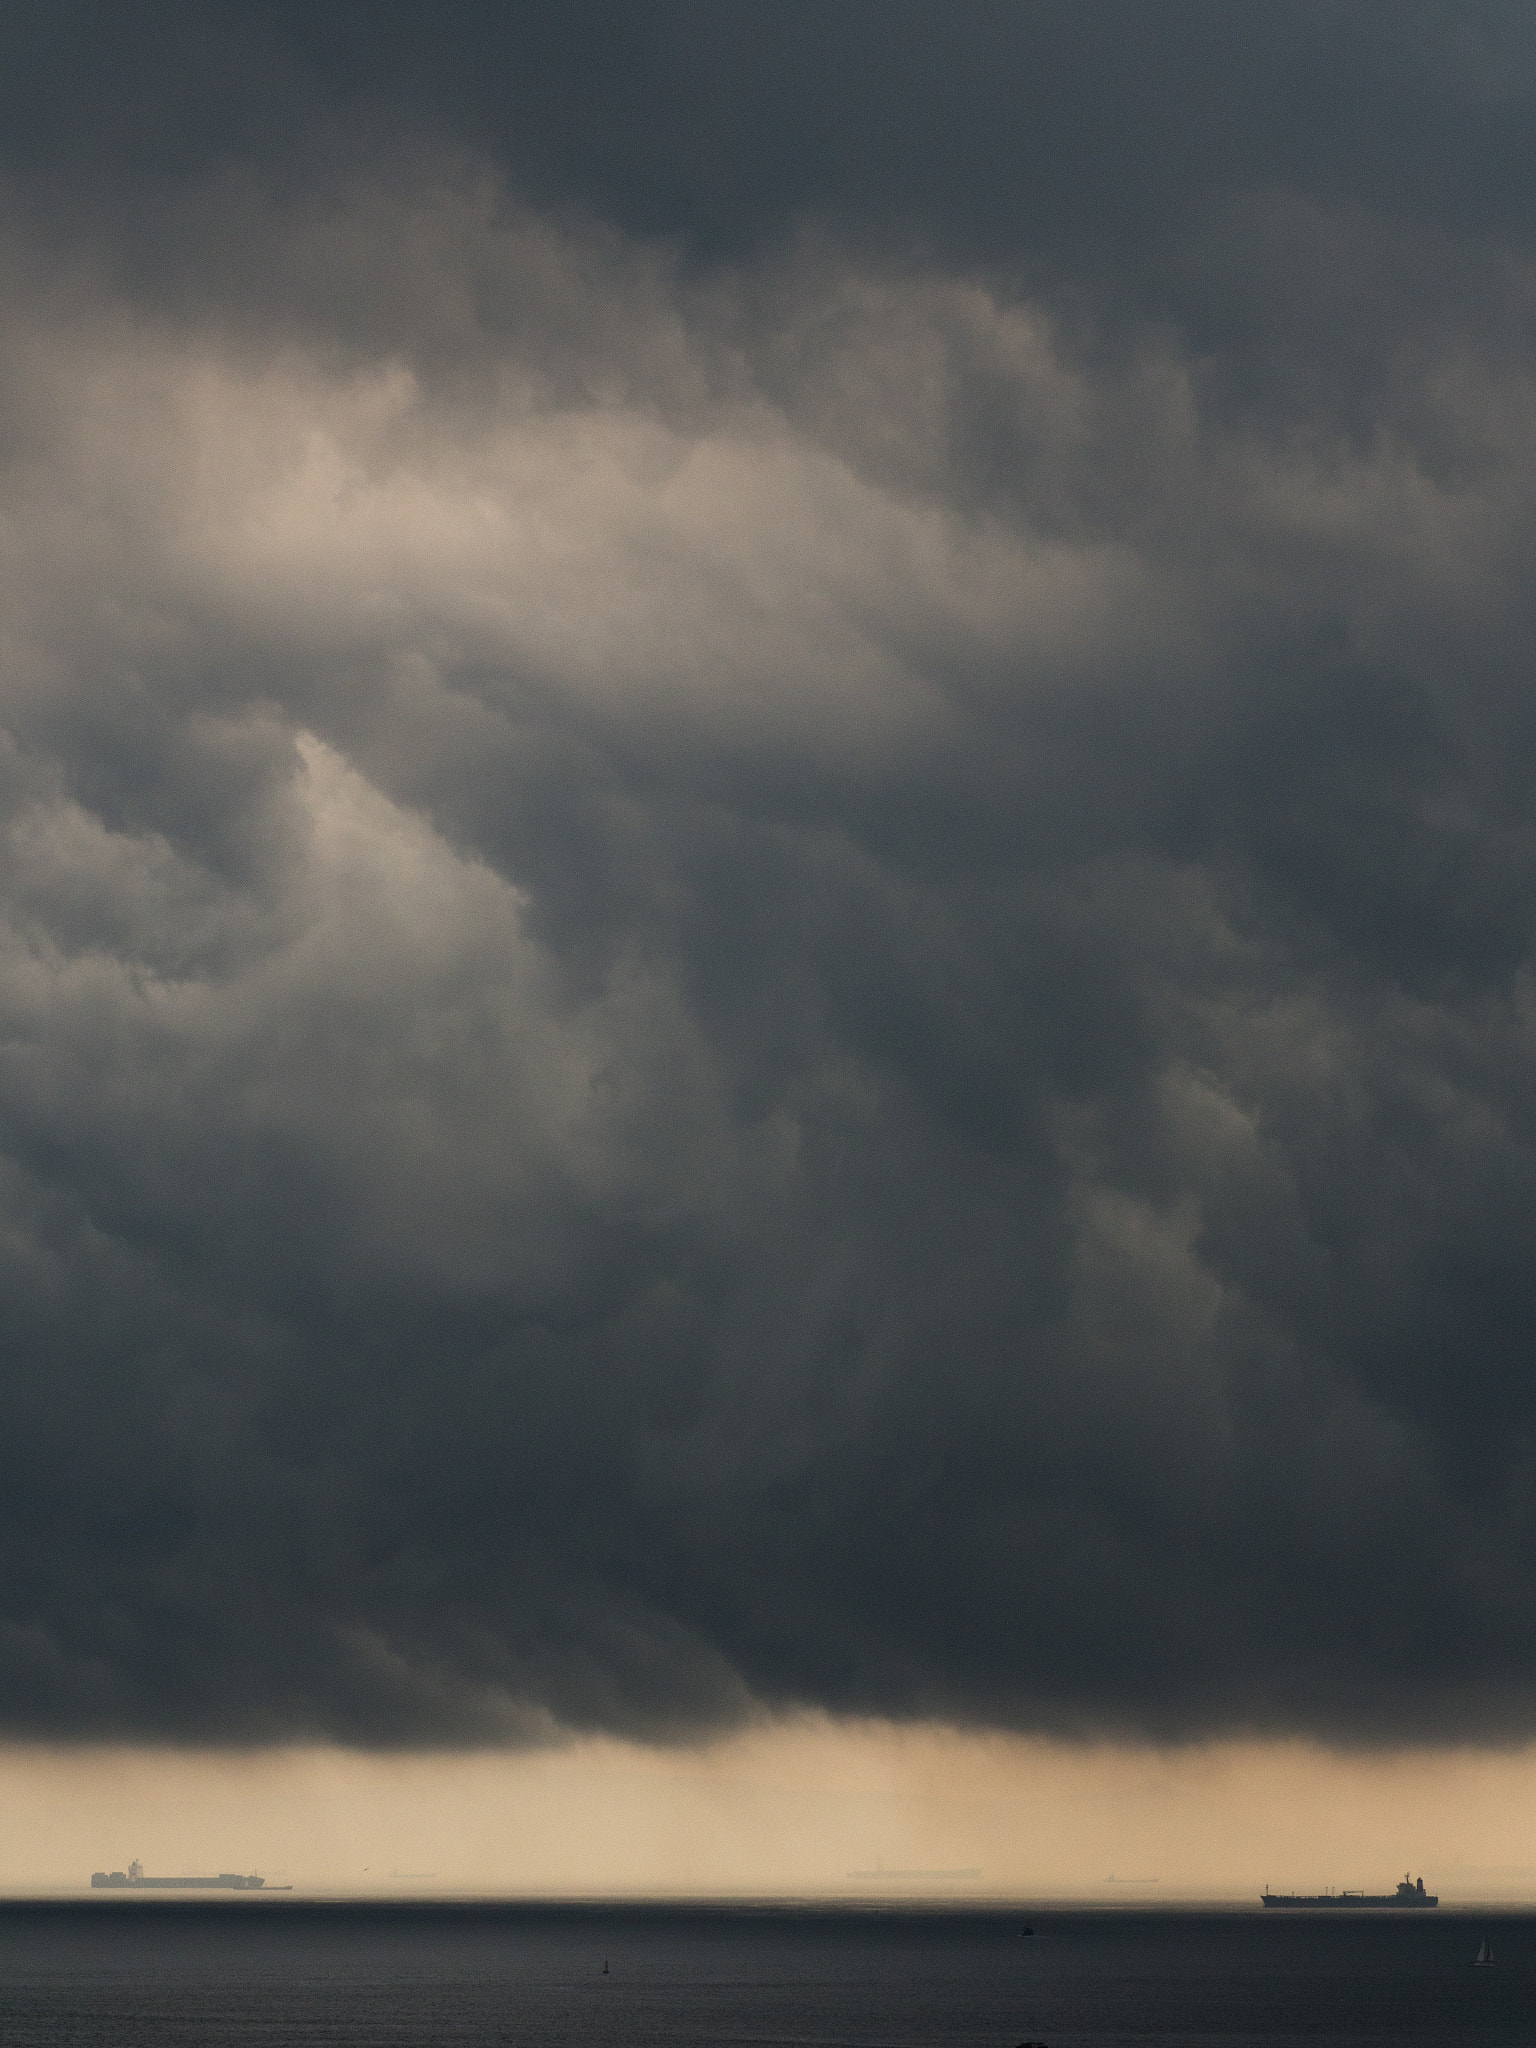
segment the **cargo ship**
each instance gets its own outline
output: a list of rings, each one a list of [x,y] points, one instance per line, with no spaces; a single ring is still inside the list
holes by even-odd
[[[1436,1908],[1439,1903],[1438,1896],[1426,1893],[1422,1877],[1413,1883],[1406,1874],[1404,1880],[1398,1884],[1393,1895],[1374,1895],[1348,1891],[1312,1896],[1271,1894],[1266,1887],[1260,1903],[1267,1908],[1335,1909],[1340,1908]]]
[[[126,1871],[96,1872],[91,1875],[92,1888],[137,1889],[211,1889],[258,1890],[266,1888],[264,1878],[255,1874],[223,1873],[216,1876],[189,1876],[161,1877],[147,1876],[136,1859]]]

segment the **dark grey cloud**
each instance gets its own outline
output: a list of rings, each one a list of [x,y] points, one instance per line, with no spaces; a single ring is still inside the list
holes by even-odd
[[[1536,417],[1527,143],[1534,46],[1510,10],[1104,6],[932,9],[66,9],[5,22],[0,490],[0,1724],[24,1735],[445,1746],[600,1728],[672,1740],[794,1706],[1090,1734],[1300,1730],[1344,1740],[1525,1739],[1536,1721],[1536,1268],[1536,730],[1529,679]]]
[[[1533,165],[1528,112],[1536,55],[1525,14],[1493,0],[1403,0],[1387,21],[1369,0],[1187,0],[1151,11],[1131,0],[976,0],[942,11],[913,0],[786,0],[771,9],[670,0],[639,10],[606,0],[445,1],[428,13],[401,0],[152,1],[128,14],[99,0],[70,0],[45,15],[16,10],[7,24],[6,148],[13,162],[63,181],[130,168],[149,181],[232,156],[303,176],[336,144],[328,122],[378,123],[453,134],[550,200],[577,199],[641,232],[684,234],[707,246],[740,246],[799,212],[879,226],[912,219],[977,252],[1049,251],[1076,268],[1088,245],[1156,234],[1195,199],[1241,187],[1273,187],[1471,226],[1526,229]]]

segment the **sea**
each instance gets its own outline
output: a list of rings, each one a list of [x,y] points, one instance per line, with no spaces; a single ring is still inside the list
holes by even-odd
[[[130,1899],[0,1903],[0,2042],[7,2048],[501,2048],[940,2048],[1240,2048],[1376,2048],[1385,2043],[1536,2045],[1536,1914],[1522,1912],[1324,1913],[1113,1909],[602,1905],[455,1902],[386,1904],[267,1899],[171,1901]],[[1484,1937],[1494,1950],[1492,1967],[1471,1966]]]

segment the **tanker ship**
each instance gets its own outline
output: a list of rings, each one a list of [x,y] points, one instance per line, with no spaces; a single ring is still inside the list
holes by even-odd
[[[1422,1877],[1413,1883],[1406,1874],[1404,1880],[1398,1884],[1393,1895],[1374,1895],[1348,1891],[1312,1896],[1271,1894],[1266,1887],[1260,1903],[1267,1908],[1412,1908],[1421,1909],[1438,1907],[1438,1896],[1426,1893]]]

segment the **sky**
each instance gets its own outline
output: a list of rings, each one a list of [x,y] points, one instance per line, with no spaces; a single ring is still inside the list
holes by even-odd
[[[883,1861],[987,1869],[1002,1891],[1096,1886],[1152,1839],[1179,1885],[1376,1881],[1375,1861],[1519,1874],[1536,1764],[1536,693],[1536,10],[1504,0],[1029,0],[391,5],[388,0],[0,7],[0,1753],[0,1778],[32,1814],[0,1885],[59,1885],[78,1861],[225,1854],[202,1822],[152,1842],[152,1810],[220,1815],[263,1861],[344,1886],[392,1851],[467,1885],[818,1889]],[[435,1847],[441,1813],[543,1812],[517,1857]]]
[[[335,1747],[229,1755],[101,1746],[0,1751],[0,1887],[9,1895],[79,1896],[88,1870],[140,1860],[151,1875],[251,1870],[300,1899],[490,1896],[581,1898],[711,1897],[817,1899],[864,1911],[935,1903],[958,1908],[1072,1901],[1108,1909],[1244,1904],[1255,1911],[1261,1886],[1319,1891],[1346,1881],[1388,1891],[1410,1866],[1449,1912],[1536,1900],[1529,1816],[1536,1785],[1533,1759],[1475,1753],[1344,1758],[1299,1742],[1110,1747],[803,1716],[704,1746],[636,1746],[600,1736],[568,1746],[460,1756],[345,1752]]]

